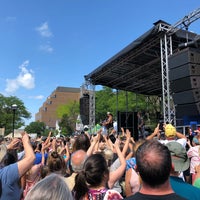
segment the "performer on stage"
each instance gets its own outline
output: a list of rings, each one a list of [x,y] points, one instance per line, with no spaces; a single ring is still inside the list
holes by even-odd
[[[141,112],[139,112],[137,113],[138,121],[138,130],[139,138],[143,139],[144,137],[145,139],[145,125],[144,120],[141,114]]]
[[[105,120],[104,120],[102,124],[103,128],[103,132],[104,134],[108,134],[109,129],[113,128],[113,115],[109,112],[107,112],[107,116]]]

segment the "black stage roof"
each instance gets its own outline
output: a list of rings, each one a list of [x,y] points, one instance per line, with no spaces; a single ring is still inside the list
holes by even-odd
[[[164,36],[165,32],[159,30],[159,26],[161,23],[169,27],[170,25],[162,20],[157,21],[152,28],[130,44],[103,64],[87,75],[85,75],[85,80],[89,82],[94,85],[98,85],[107,86],[114,89],[129,91],[136,93],[147,95],[155,95],[162,96],[162,87],[161,64],[161,57],[160,38]],[[197,34],[180,29],[172,35],[172,41],[173,53],[178,51],[178,45],[189,41],[193,40]]]

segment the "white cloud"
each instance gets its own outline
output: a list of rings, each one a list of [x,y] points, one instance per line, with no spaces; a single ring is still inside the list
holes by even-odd
[[[31,89],[35,87],[35,80],[34,75],[32,70],[28,70],[27,68],[29,64],[29,60],[25,61],[24,62],[21,66],[19,66],[20,71],[18,76],[14,79],[7,79],[6,82],[6,87],[5,91],[8,93],[12,93],[19,89],[21,87],[28,89]]]
[[[42,37],[49,37],[53,36],[52,32],[50,30],[47,22],[44,22],[41,26],[37,27],[36,30]]]
[[[30,99],[38,99],[39,100],[44,99],[44,96],[43,95],[40,95],[36,96],[29,96]]]
[[[54,49],[53,50],[53,46],[52,48],[49,44],[45,45],[40,45],[39,49],[42,51],[49,53],[52,53]]]

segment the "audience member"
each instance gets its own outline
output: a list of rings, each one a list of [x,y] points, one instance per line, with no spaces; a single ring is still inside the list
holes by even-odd
[[[175,193],[172,189],[170,184],[169,179],[171,168],[171,156],[169,151],[168,148],[156,140],[148,140],[138,147],[136,154],[136,162],[137,160],[136,168],[138,171],[140,175],[142,182],[141,188],[140,191],[135,194],[131,196],[126,198],[131,200],[138,199],[143,200],[141,199],[148,200],[157,199],[162,200],[160,199],[175,200],[181,200],[186,198],[181,197]]]
[[[188,183],[185,182],[183,178],[185,178],[180,174],[189,168],[190,162],[185,149],[181,144],[175,141],[174,141],[166,144],[171,154],[172,163],[172,167],[170,175],[170,183],[172,187],[173,190],[179,195],[187,199],[192,200],[196,200],[200,199],[200,189],[197,188]]]
[[[67,185],[61,176],[52,173],[52,174],[47,176],[43,179],[36,183],[33,187],[28,193],[25,198],[25,200],[66,200],[73,200],[72,194],[71,193]]]
[[[187,152],[187,154],[190,160],[190,171],[192,182],[193,185],[195,178],[196,174],[195,171],[195,167],[200,164],[200,143],[197,136],[194,136],[192,140],[192,146],[190,143],[190,139],[188,142],[189,148]]]
[[[186,136],[176,130],[176,128],[171,124],[164,124],[163,126],[164,134],[165,134],[163,138],[161,137],[160,133],[161,133],[161,130],[159,130],[159,123],[156,128],[155,128],[153,133],[146,138],[147,140],[152,139],[156,136],[160,143],[165,144],[169,143],[167,142],[175,141],[179,142],[185,149],[187,143],[187,139]],[[160,136],[161,138],[160,140]]]
[[[117,191],[108,189],[106,186],[109,178],[109,172],[106,161],[103,155],[102,155],[98,153],[92,155],[87,158],[84,164],[83,169],[82,171],[78,173],[75,179],[75,185],[73,191],[74,196],[75,200],[86,199],[105,199],[103,200],[110,199],[114,199],[118,200],[119,199],[123,199],[122,197]]]
[[[200,165],[197,165],[195,168],[196,175],[195,178],[193,185],[198,188],[200,189]]]
[[[41,163],[37,164],[33,164],[31,167],[22,178],[21,182],[24,184],[22,184],[23,188],[22,186],[23,192],[23,198],[22,196],[21,200],[24,199],[28,192],[41,178],[41,170],[45,163],[45,158],[44,153],[45,155],[45,149],[49,146],[45,146],[45,142],[44,144],[43,142],[41,151],[42,155],[42,158]]]
[[[84,163],[87,157],[87,155],[85,151],[83,150],[78,150],[74,152],[71,156],[71,167],[73,172],[69,177],[65,178],[65,182],[66,182],[71,192],[75,184],[75,178],[77,174],[77,173],[81,172],[81,171],[83,168]]]
[[[47,161],[47,165],[49,169],[49,173],[54,173],[59,174],[63,176],[65,175],[66,171],[66,164],[63,157],[62,156],[57,153],[59,152],[53,151],[50,153],[49,153]]]
[[[85,151],[86,153],[90,146],[90,140],[88,136],[86,134],[82,133],[83,134],[78,135],[73,144],[72,148],[72,152],[74,152],[81,149]]]
[[[136,157],[135,159],[136,152],[139,146],[145,142],[144,138],[143,140],[141,139],[134,143],[132,153],[132,158],[126,160],[126,164],[125,181],[125,191],[126,197],[130,196],[134,194],[139,191],[139,190],[141,186],[140,179],[137,171],[136,170]]]
[[[2,144],[1,146],[0,144],[0,167],[1,165],[0,174],[0,182],[1,180],[0,189],[0,199],[18,200],[22,197],[21,196],[22,191],[20,185],[19,186],[20,179],[31,167],[32,166],[35,159],[35,155],[30,142],[29,137],[27,133],[22,133],[22,137],[21,140],[20,140],[16,138],[13,139],[10,144],[6,146]],[[25,153],[24,158],[21,160],[12,164],[10,164],[6,166],[4,164],[4,160],[6,156],[7,152],[7,150],[12,149],[16,149],[18,145],[21,141],[23,145]]]
[[[120,142],[119,139],[116,139],[115,143],[111,145],[113,145],[113,149],[114,151],[117,155],[117,159],[110,165],[109,172],[108,187],[117,191],[121,194],[122,194],[122,188],[120,184],[120,180],[122,177],[124,175],[126,166],[125,153],[123,154],[119,147]]]

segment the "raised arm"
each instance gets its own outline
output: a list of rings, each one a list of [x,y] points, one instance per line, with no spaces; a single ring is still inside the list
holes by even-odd
[[[178,138],[180,139],[183,138],[187,140],[187,137],[183,134],[179,132],[176,132],[177,139]]]
[[[129,147],[129,143],[131,139],[131,133],[127,128],[126,131],[126,139],[122,152],[123,156],[125,157],[128,149]]]
[[[27,133],[22,133],[22,141],[24,148],[25,155],[23,159],[17,162],[18,166],[19,175],[20,177],[24,175],[31,167],[33,164],[35,159],[35,155],[29,139],[29,137]]]
[[[92,154],[94,150],[95,146],[99,140],[100,138],[100,134],[99,132],[96,136],[92,136],[91,143],[89,149],[87,151],[87,156],[93,155]]]
[[[148,140],[152,139],[159,134],[159,123],[156,128],[155,128],[153,133],[147,137],[146,136],[146,140]]]
[[[113,146],[116,151],[120,162],[120,166],[114,171],[110,172],[109,176],[108,185],[110,189],[113,188],[114,185],[116,181],[118,181],[123,175],[125,171],[126,165],[126,161],[119,147],[119,141],[118,138]]]

